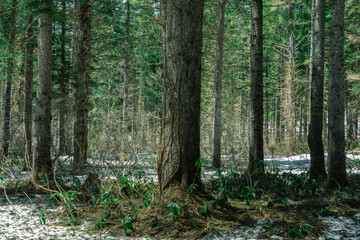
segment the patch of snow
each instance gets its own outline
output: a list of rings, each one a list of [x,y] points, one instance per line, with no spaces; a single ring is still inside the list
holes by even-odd
[[[328,224],[328,229],[324,231],[324,236],[319,237],[319,240],[338,240],[336,239],[347,240],[360,239],[360,226],[359,217],[357,222],[352,219],[347,217],[340,216],[338,217],[329,216],[327,217],[319,217],[322,221]],[[358,214],[353,217],[360,216],[360,214]]]

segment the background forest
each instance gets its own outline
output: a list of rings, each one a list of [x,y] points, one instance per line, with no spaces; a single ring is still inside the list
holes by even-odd
[[[147,173],[131,169],[131,177],[140,181],[135,182],[111,169],[106,161],[137,164],[145,162],[153,168],[168,149],[160,149],[167,137],[164,127],[166,117],[167,75],[165,35],[166,26],[161,3],[157,0],[64,0],[60,1],[0,0],[0,124],[1,161],[3,169],[15,164],[19,168],[33,171],[34,185],[24,187],[48,192],[47,200],[56,199],[64,205],[70,225],[77,225],[81,214],[74,201],[93,203],[103,215],[96,223],[98,230],[117,224],[111,221],[120,215],[125,235],[130,231],[137,236],[148,232],[144,229],[135,234],[132,222],[143,220],[148,228],[154,223],[145,217],[138,216],[133,207],[137,204],[144,205],[144,211],[155,202],[155,182],[143,187],[141,180]],[[308,143],[312,93],[315,88],[311,83],[312,61],[318,50],[313,50],[312,17],[320,7],[314,2],[326,2],[324,20],[324,68],[324,102],[320,102],[321,128],[317,125],[326,153],[328,148],[328,100],[332,33],[329,1],[293,0],[286,1],[278,0],[209,0],[204,3],[202,29],[200,128],[200,157],[195,164],[198,169],[211,163],[219,181],[205,182],[206,188],[217,197],[202,196],[202,200],[177,198],[185,203],[181,204],[172,199],[166,206],[160,204],[148,216],[159,216],[161,207],[174,217],[169,224],[178,230],[181,224],[188,230],[187,223],[175,221],[181,216],[187,219],[187,211],[198,214],[204,222],[214,216],[218,227],[232,219],[219,217],[222,210],[229,216],[238,205],[230,203],[230,195],[250,206],[250,201],[263,200],[271,187],[263,178],[257,186],[247,175],[241,176],[232,171],[226,178],[221,172],[223,167],[247,169],[247,159],[252,150],[254,108],[251,91],[253,67],[251,63],[254,16],[251,11],[253,2],[262,2],[263,47],[262,51],[263,109],[262,135],[264,142],[264,156],[289,156],[311,152]],[[344,39],[345,80],[344,91],[346,151],[359,152],[358,127],[360,80],[360,2],[356,0],[345,0]],[[279,183],[276,177],[270,179],[279,186],[275,191],[283,208],[288,211],[288,200],[303,201],[302,190],[307,198],[325,194],[316,181],[303,176],[284,175]],[[280,232],[290,237],[319,236],[320,226],[308,231],[309,226],[287,224]],[[103,161],[107,173],[117,176],[117,182],[102,184],[85,166],[94,164]],[[67,187],[56,177],[69,174],[73,176],[75,186]],[[85,175],[93,182],[88,184],[86,190],[74,175]],[[167,235],[161,229],[149,235],[159,236],[182,237],[181,231]],[[202,189],[201,182],[194,177],[186,190]],[[135,195],[134,200],[129,200],[118,213],[114,214],[115,209],[120,209],[117,200],[129,199]],[[312,167],[311,178],[326,174]],[[221,231],[207,224],[204,232],[216,232]],[[251,210],[263,216],[261,204]],[[311,155],[316,156],[315,150],[321,146],[314,144]],[[54,177],[55,183],[42,185]],[[258,167],[249,163],[250,172]],[[159,182],[166,178],[166,174],[159,176]],[[46,222],[45,216],[39,215],[42,223]],[[59,191],[54,191],[51,184],[55,184]],[[350,178],[350,193],[354,179]],[[158,162],[157,168],[166,168]],[[99,187],[93,190],[94,181]],[[218,209],[209,210],[212,204]],[[160,186],[160,196],[165,186]],[[266,203],[272,206],[273,199]],[[190,238],[199,235],[185,235]]]
[[[112,154],[149,152],[155,152],[157,147],[162,106],[161,53],[161,33],[159,1],[132,1],[131,3],[118,1],[93,1],[92,5],[91,28],[91,50],[89,92],[89,154]],[[308,152],[306,141],[308,132],[310,95],[310,44],[311,22],[311,1],[264,1],[264,128],[265,150],[267,154],[277,153],[288,154],[299,152]],[[34,5],[31,1],[24,2],[1,1],[1,89],[2,143],[9,146],[9,154],[13,157],[24,157],[25,147],[24,112],[29,106],[24,107],[26,92],[31,90],[26,87],[26,53],[31,54],[34,61],[34,80],[31,88],[36,89],[37,70],[36,45],[37,25],[32,12]],[[223,146],[222,153],[229,155],[245,155],[248,150],[250,71],[250,1],[228,1],[225,10],[224,35],[223,92],[223,131],[222,136]],[[75,91],[78,86],[74,80],[77,18],[73,1],[55,1],[52,9],[53,21],[52,31],[53,53],[53,77],[51,94],[52,102],[52,153],[57,154],[72,153],[75,104]],[[218,5],[217,1],[207,1],[205,8],[202,87],[201,118],[201,149],[204,156],[211,155],[212,148],[215,91],[214,85],[216,38],[216,20]],[[347,138],[349,142],[356,143],[358,110],[359,48],[359,36],[358,25],[359,5],[357,1],[346,1],[345,23],[346,97],[346,114]],[[324,137],[327,130],[327,91],[328,71],[325,67]],[[295,123],[296,133],[286,137],[285,129],[289,128],[290,121]],[[295,66],[294,76],[288,76],[291,63]],[[294,36],[294,48],[289,47],[289,37]],[[327,54],[329,34],[326,34],[325,48]],[[28,31],[30,27],[35,29],[28,40]],[[35,99],[36,91],[32,90],[32,98]],[[326,19],[331,14],[327,8]],[[11,111],[5,116],[7,107]],[[33,48],[28,52],[29,44]]]

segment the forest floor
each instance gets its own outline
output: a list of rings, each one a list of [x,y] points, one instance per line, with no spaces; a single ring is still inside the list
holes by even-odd
[[[3,190],[0,196],[0,239],[162,239],[166,238],[195,239],[349,239],[360,239],[360,171],[359,155],[347,154],[350,186],[345,189],[328,190],[320,183],[306,181],[310,160],[307,154],[288,157],[266,157],[267,174],[260,179],[248,179],[243,172],[244,160],[239,157],[224,157],[223,161],[225,166],[221,171],[214,171],[204,160],[202,176],[208,193],[201,196],[194,195],[190,190],[185,196],[174,192],[168,193],[160,200],[156,188],[157,181],[154,157],[144,155],[131,158],[131,161],[120,162],[118,158],[102,157],[103,161],[93,159],[90,163],[101,177],[99,182],[89,182],[90,176],[65,176],[57,181],[62,183],[57,193],[46,193],[28,184],[29,173],[9,166],[2,169],[0,180]],[[60,168],[69,165],[69,157],[60,157]]]

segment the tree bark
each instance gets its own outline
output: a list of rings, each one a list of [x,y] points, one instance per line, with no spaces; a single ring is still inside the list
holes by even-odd
[[[217,18],[217,35],[216,58],[216,62],[215,85],[215,97],[214,120],[214,127],[213,150],[213,159],[212,166],[215,168],[221,168],[221,148],[222,126],[222,89],[223,67],[223,55],[224,33],[225,9],[226,0],[219,0],[219,6]]]
[[[59,154],[63,154],[68,151],[66,149],[66,145],[65,130],[66,132],[65,123],[65,118],[67,102],[66,100],[68,96],[66,86],[68,79],[66,60],[66,51],[65,47],[66,39],[66,2],[63,0],[62,3],[62,11],[63,17],[61,25],[61,35],[60,39],[61,55],[61,59],[60,82],[60,95],[59,116],[59,120],[58,124],[59,124],[58,130],[59,140]]]
[[[328,159],[329,163],[328,170],[328,183],[330,187],[343,186],[348,185],[345,160],[345,144],[344,121],[344,4],[345,6],[344,0],[331,0],[330,3],[331,7],[330,14],[331,14],[330,21],[330,42],[329,73],[329,77],[328,122]]]
[[[322,139],[323,129],[324,81],[324,56],[325,26],[325,0],[313,0],[312,5],[311,53],[310,77],[311,79],[311,96],[310,119],[309,133],[308,140],[308,144],[310,151],[311,160],[310,171],[310,177],[316,179],[320,177],[326,177],[326,174],[324,160],[324,148]]]
[[[124,70],[124,82],[123,89],[124,87],[123,104],[123,130],[126,132],[128,128],[129,123],[128,112],[128,92],[130,76],[130,63],[129,65],[130,59],[130,0],[126,0],[126,28],[125,49]]]
[[[27,34],[26,47],[25,59],[26,63],[25,70],[25,88],[24,111],[24,116],[25,138],[25,159],[26,165],[29,169],[32,164],[32,105],[33,83],[33,60],[34,50],[33,35],[34,37],[33,30],[33,17],[32,13],[29,17],[28,22]]]
[[[9,150],[11,135],[10,131],[11,109],[11,98],[12,84],[15,64],[14,55],[14,50],[15,46],[14,45],[16,28],[15,24],[16,20],[16,14],[17,0],[13,0],[11,10],[10,17],[9,15],[10,25],[9,34],[5,34],[8,38],[9,44],[8,46],[9,48],[7,64],[7,75],[5,95],[4,121],[3,122],[3,144],[2,149],[3,157],[6,158],[9,156]]]
[[[91,0],[85,0],[80,2],[79,9],[79,28],[78,43],[77,70],[77,74],[75,94],[76,102],[76,116],[74,124],[74,154],[73,171],[75,172],[80,170],[86,165],[87,161],[88,135],[88,125],[89,85],[90,63],[91,34]]]
[[[291,154],[295,152],[296,132],[296,105],[295,98],[296,94],[295,87],[295,74],[296,70],[295,65],[295,37],[292,33],[289,38],[288,55],[288,67],[286,79],[286,91],[285,100],[287,102],[283,105],[286,119],[286,136],[288,148]]]
[[[251,105],[251,132],[250,137],[249,160],[249,170],[250,174],[256,174],[264,172],[264,162],[263,139],[263,68],[263,5],[262,0],[252,0],[251,33]]]
[[[52,0],[44,0],[40,5],[40,9],[38,17],[39,30],[38,31],[38,74],[37,89],[36,106],[34,126],[35,146],[34,150],[33,173],[33,177],[35,181],[39,181],[44,174],[48,178],[52,178],[51,146],[51,121],[52,117],[51,112],[52,66],[52,18],[51,14],[52,8]]]
[[[164,19],[163,30],[163,54],[162,58],[163,64],[163,70],[162,74],[164,87],[163,98],[163,111],[160,144],[159,143],[157,166],[160,190],[162,191],[169,187],[173,188],[178,187],[185,191],[193,183],[199,185],[198,190],[202,189],[201,178],[201,169],[195,165],[200,156],[200,105],[201,83],[201,63],[202,33],[204,2],[203,0],[175,0],[169,1],[165,0],[161,0],[161,11]]]

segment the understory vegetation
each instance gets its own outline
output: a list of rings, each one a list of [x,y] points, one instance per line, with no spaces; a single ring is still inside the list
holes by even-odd
[[[108,234],[115,236],[160,238],[198,238],[212,235],[217,236],[244,226],[256,226],[261,220],[265,230],[258,237],[266,239],[274,235],[287,239],[318,238],[327,229],[327,225],[318,218],[322,216],[352,216],[360,211],[360,177],[357,173],[349,176],[350,187],[330,190],[324,186],[325,181],[310,179],[307,172],[296,174],[289,172],[280,173],[279,169],[268,166],[266,173],[253,178],[247,175],[246,168],[240,160],[231,163],[224,168],[213,169],[207,160],[200,158],[197,162],[197,166],[202,168],[202,173],[206,190],[199,193],[197,184],[192,184],[187,191],[170,191],[160,194],[154,176],[149,176],[149,169],[154,169],[151,163],[152,158],[145,158],[136,165],[118,160],[107,162],[100,166],[88,166],[81,175],[65,178],[71,171],[65,160],[60,160],[54,181],[47,182],[43,178],[43,189],[36,188],[29,182],[19,180],[17,185],[6,184],[3,177],[12,174],[5,169],[23,169],[23,163],[9,164],[3,167],[0,179],[5,193],[9,195],[42,194],[49,207],[57,209],[54,213],[45,214],[44,210],[39,212],[39,222],[44,225],[55,219],[60,219],[62,225],[75,228],[85,222],[89,222],[87,231],[92,234]],[[353,162],[348,160],[349,165]]]

